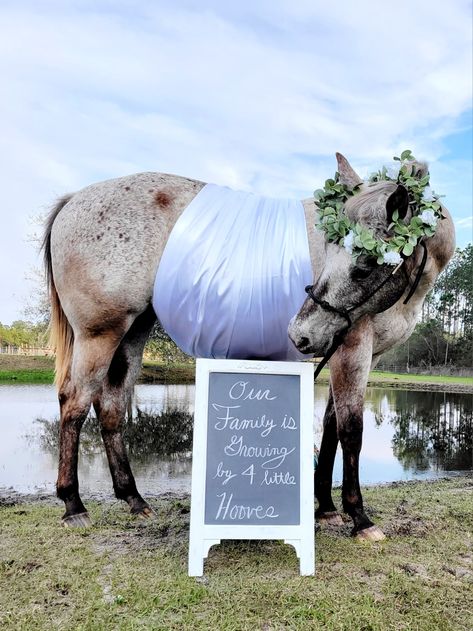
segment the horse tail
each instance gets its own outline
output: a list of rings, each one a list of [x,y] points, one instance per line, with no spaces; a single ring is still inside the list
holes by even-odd
[[[60,198],[52,209],[47,219],[42,246],[46,278],[51,307],[51,315],[49,329],[49,344],[55,351],[56,356],[55,365],[55,382],[58,390],[60,390],[67,376],[72,359],[72,353],[74,340],[74,336],[72,328],[63,310],[55,285],[52,265],[51,250],[51,233],[54,222],[62,208],[70,201],[73,196],[71,193]]]

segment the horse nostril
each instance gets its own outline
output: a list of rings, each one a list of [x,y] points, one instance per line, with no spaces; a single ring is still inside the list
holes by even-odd
[[[301,337],[298,343],[298,347],[301,348],[305,347],[309,345],[309,339],[306,337]]]

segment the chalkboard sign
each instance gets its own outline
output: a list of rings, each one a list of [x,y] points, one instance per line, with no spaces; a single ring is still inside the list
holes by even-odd
[[[278,362],[198,359],[196,374],[196,395],[192,487],[189,575],[202,575],[203,561],[212,545],[223,539],[283,539],[294,546],[301,560],[301,574],[314,574],[313,473],[313,370],[312,365],[293,362]]]
[[[208,407],[205,520],[205,524],[300,524],[300,375],[276,375],[220,373],[214,372],[209,374],[209,403]],[[289,492],[281,492],[284,487],[292,487]]]

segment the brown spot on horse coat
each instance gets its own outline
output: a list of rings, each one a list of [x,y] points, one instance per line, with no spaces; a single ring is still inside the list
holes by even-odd
[[[168,208],[172,203],[172,198],[170,194],[166,192],[161,190],[162,191],[157,191],[154,196],[154,201],[157,206],[163,209]]]

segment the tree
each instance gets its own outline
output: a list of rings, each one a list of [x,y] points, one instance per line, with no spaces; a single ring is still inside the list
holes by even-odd
[[[189,362],[193,359],[179,349],[170,337],[166,333],[159,321],[157,321],[153,328],[145,348],[145,354],[154,359],[160,359],[166,363],[179,362]]]
[[[46,326],[41,323],[34,323],[22,320],[18,320],[9,325],[2,325],[0,322],[0,346],[23,346],[42,347],[45,345],[47,338]]]
[[[387,353],[379,364],[380,367],[396,366],[405,370],[410,360],[411,366],[430,369],[434,366],[451,366],[471,368],[473,353],[473,247],[470,243],[463,249],[458,249],[449,264],[439,277],[433,289],[426,298],[422,310],[421,319],[408,343]]]

